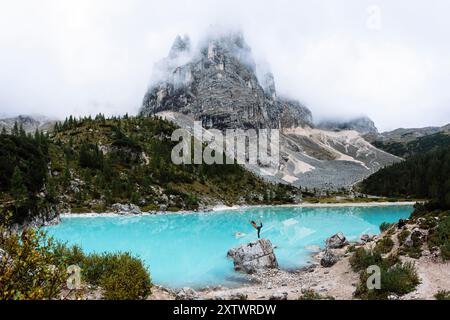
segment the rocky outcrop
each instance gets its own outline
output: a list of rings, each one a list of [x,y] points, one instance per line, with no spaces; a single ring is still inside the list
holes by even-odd
[[[329,268],[331,267],[338,262],[339,258],[334,253],[329,250],[326,250],[322,257],[320,261],[321,266],[326,267],[324,268]]]
[[[250,274],[256,273],[261,270],[268,269],[278,268],[278,263],[275,255],[273,249],[272,243],[267,239],[259,239],[257,241],[242,245],[236,248],[229,250],[226,257],[232,258],[234,263],[234,267],[236,271],[241,271]]]
[[[374,241],[375,237],[376,237],[375,235],[363,234],[362,236],[361,234],[360,240],[364,243],[366,243]]]
[[[329,249],[338,249],[348,245],[346,238],[342,232],[340,232],[326,239],[326,247]]]
[[[139,207],[133,204],[123,204],[117,203],[112,205],[112,208],[116,213],[121,214],[127,215],[128,214],[138,215],[142,214],[142,213]]]
[[[280,301],[289,299],[288,298],[288,293],[286,292],[274,292],[269,298],[269,300],[276,301]]]
[[[353,119],[346,121],[323,121],[317,124],[317,127],[322,129],[329,130],[337,131],[346,130],[353,130],[358,132],[364,135],[371,134],[378,135],[378,130],[375,125],[375,124],[370,118],[366,117],[361,117]]]
[[[34,228],[34,229],[47,226],[56,225],[60,223],[60,216],[58,211],[56,207],[49,206],[47,207],[39,208],[39,214],[34,214],[33,212],[29,211],[26,219],[21,223],[16,223],[11,225],[9,229],[14,232],[18,232],[26,228]]]
[[[197,300],[199,297],[198,293],[193,289],[191,288],[186,287],[181,289],[177,292],[175,299],[178,300]]]
[[[196,120],[202,121],[203,127],[222,129],[233,128],[273,128],[312,125],[312,114],[307,108],[295,101],[279,97],[276,92],[274,79],[272,73],[265,73],[260,81],[257,76],[257,68],[252,56],[250,48],[245,41],[242,33],[227,33],[219,35],[211,36],[201,44],[199,51],[192,51],[189,38],[177,37],[170,51],[169,56],[155,66],[155,73],[153,77],[153,82],[144,98],[141,115],[149,115],[168,110],[193,115]]]

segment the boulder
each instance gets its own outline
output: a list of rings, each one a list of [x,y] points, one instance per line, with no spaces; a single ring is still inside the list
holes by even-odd
[[[236,271],[242,271],[249,274],[252,274],[264,269],[269,269],[278,268],[278,263],[275,255],[273,251],[273,247],[271,242],[267,239],[259,239],[259,240],[246,244],[244,244],[236,248],[234,248],[228,251],[227,256],[233,259],[234,263],[234,267]]]
[[[238,292],[238,293],[231,294],[228,298],[228,300],[232,300],[236,301],[241,300],[246,300],[248,299],[248,295],[243,293]]]
[[[341,248],[349,244],[348,243],[346,239],[346,238],[342,232],[340,232],[326,239],[326,247],[332,249],[336,249]]]
[[[197,292],[193,289],[188,287],[184,287],[177,292],[175,300],[197,300],[199,297]]]
[[[398,222],[397,227],[399,229],[401,229],[406,226],[406,221],[402,219],[401,218]]]
[[[277,292],[273,294],[269,297],[269,301],[270,300],[276,301],[287,300],[288,297],[288,293],[286,292]]]
[[[375,237],[374,235],[363,234],[362,236],[361,234],[361,238],[360,236],[361,241],[365,243],[373,241]]]
[[[115,210],[113,211],[119,214],[132,214],[137,215],[142,214],[142,213],[139,207],[133,204],[123,204],[117,203],[112,205],[112,209]]]
[[[416,245],[422,244],[425,240],[427,235],[417,228],[414,228],[412,231],[405,240],[404,243],[404,245],[408,247],[412,247]]]
[[[326,250],[320,262],[323,267],[327,268],[331,267],[339,261],[337,260],[339,260],[337,256],[329,250]]]

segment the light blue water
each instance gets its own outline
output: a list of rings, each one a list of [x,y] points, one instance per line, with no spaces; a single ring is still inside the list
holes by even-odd
[[[57,239],[73,244],[78,244],[87,252],[108,252],[127,251],[143,259],[150,271],[154,283],[172,287],[190,286],[195,288],[210,285],[233,285],[244,279],[234,271],[232,262],[225,257],[228,249],[257,239],[256,232],[249,223],[250,220],[262,220],[264,225],[261,236],[271,240],[277,248],[275,252],[281,268],[292,269],[306,265],[310,259],[310,246],[323,246],[326,238],[340,231],[344,233],[349,240],[358,240],[361,234],[379,234],[379,225],[383,222],[395,222],[409,217],[413,209],[408,206],[390,206],[386,207],[297,208],[250,208],[209,213],[122,217],[77,217],[63,218],[61,224],[47,228],[47,231]],[[236,232],[246,233],[241,239],[235,237]]]

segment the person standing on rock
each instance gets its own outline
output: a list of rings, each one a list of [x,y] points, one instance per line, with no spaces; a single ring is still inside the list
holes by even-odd
[[[258,240],[260,237],[260,233],[263,226],[262,222],[260,220],[259,223],[260,223],[259,227],[255,221],[252,221],[250,222],[253,227],[257,230]]]

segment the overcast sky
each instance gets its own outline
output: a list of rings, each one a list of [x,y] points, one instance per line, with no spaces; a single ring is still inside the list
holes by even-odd
[[[269,63],[275,76],[277,90],[298,99],[311,109],[315,118],[343,118],[365,114],[372,118],[381,130],[447,124],[450,120],[450,0],[388,0],[373,1],[357,0],[239,1],[183,0],[163,1],[139,0],[0,0],[0,114],[11,115],[35,113],[56,117],[102,112],[108,114],[136,113],[150,80],[153,64],[165,56],[177,34],[189,34],[194,44],[210,26],[216,24],[241,28],[256,58]]]

